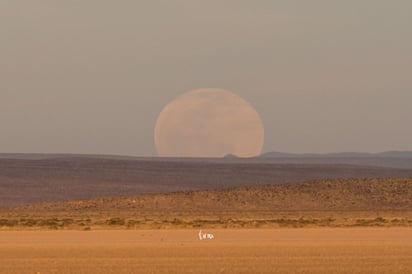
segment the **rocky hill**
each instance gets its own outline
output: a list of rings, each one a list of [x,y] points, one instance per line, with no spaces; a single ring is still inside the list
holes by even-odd
[[[299,183],[292,183],[280,185],[257,186],[215,190],[197,191],[185,191],[163,194],[122,197],[102,198],[54,203],[43,203],[19,207],[14,210],[21,211],[40,212],[44,211],[51,212],[77,212],[81,211],[98,212],[123,211],[156,212],[179,212],[183,211],[208,212],[231,211],[365,211],[412,210],[412,179],[349,179],[321,180]]]
[[[397,169],[362,166],[327,164],[276,164],[268,163],[208,162],[174,161],[126,160],[83,158],[58,158],[40,160],[0,159],[0,207],[4,207],[41,202],[86,199],[108,196],[116,196],[165,193],[179,191],[218,189],[223,189],[244,186],[248,187],[271,184],[279,184],[319,179],[342,178],[395,178],[412,177],[412,170]]]

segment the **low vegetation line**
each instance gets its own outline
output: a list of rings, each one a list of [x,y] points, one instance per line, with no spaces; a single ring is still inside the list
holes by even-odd
[[[362,218],[358,217],[347,218],[347,216],[323,217],[312,218],[307,216],[293,217],[257,218],[253,219],[249,218],[235,217],[195,218],[186,216],[182,216],[173,218],[160,218],[153,216],[142,218],[105,217],[97,218],[72,218],[38,217],[20,218],[16,217],[6,218],[0,218],[0,230],[46,229],[57,230],[83,230],[116,229],[157,229],[200,228],[295,228],[318,227],[412,227],[412,217],[407,217],[383,216]]]

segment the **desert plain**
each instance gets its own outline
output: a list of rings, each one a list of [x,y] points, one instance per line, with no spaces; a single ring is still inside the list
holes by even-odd
[[[288,229],[213,229],[207,230],[216,237],[212,240],[198,240],[198,230],[188,229],[156,230],[68,231],[9,231],[0,233],[0,243],[1,273],[410,273],[412,266],[412,228],[310,228]]]
[[[364,166],[338,165],[215,163],[148,162],[92,159],[59,159],[55,160],[4,160],[0,166],[3,203],[0,209],[0,273],[411,273],[412,267],[412,170]],[[46,192],[36,187],[43,184],[48,185]],[[212,236],[206,239],[199,237],[199,233]]]

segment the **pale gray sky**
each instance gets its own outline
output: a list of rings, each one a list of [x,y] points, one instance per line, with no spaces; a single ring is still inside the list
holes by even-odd
[[[412,150],[412,0],[374,0],[320,1],[222,0],[104,1],[0,0],[0,152],[43,152],[100,153],[150,156],[155,154],[153,131],[157,115],[168,102],[180,94],[194,89],[206,87],[219,87],[235,92],[250,102],[261,115],[266,131],[264,151],[309,152]]]

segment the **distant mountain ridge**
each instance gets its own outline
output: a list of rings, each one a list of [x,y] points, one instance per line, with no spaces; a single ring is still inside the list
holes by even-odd
[[[412,151],[386,151],[388,152],[374,153],[344,152],[339,153],[319,154],[311,153],[313,154],[299,154],[276,152],[270,152],[262,154],[256,161],[266,163],[275,163],[282,164],[280,163],[299,164],[345,164],[365,166],[374,166],[391,168],[412,169]]]
[[[326,154],[310,153],[298,154],[294,153],[274,152],[268,152],[263,154],[258,158],[405,158],[412,159],[412,151],[385,151],[387,152],[374,153],[352,152],[327,153]]]
[[[250,158],[240,158],[233,154],[227,154],[221,158],[204,158],[200,157],[196,158],[172,157],[162,158],[163,157],[121,155],[113,154],[87,154],[65,153],[0,153],[0,159],[19,159],[38,160],[60,158],[89,158],[123,160],[161,159],[176,160],[183,159],[187,160],[191,159],[195,160],[204,159],[214,160],[225,159],[240,159],[244,160],[251,159],[258,159],[277,158],[281,159],[288,158],[389,158],[412,159],[412,151],[388,151],[376,153],[358,152],[348,152],[326,153],[291,153],[274,151],[264,153],[259,156]]]
[[[135,159],[138,160],[146,157],[142,157],[123,155],[99,154],[86,154],[64,153],[0,153],[0,159],[11,159],[34,160],[44,160],[48,159],[71,158],[83,158],[100,159],[127,160],[131,160]]]
[[[339,165],[346,165],[367,166],[382,167],[400,169],[408,169],[412,170],[412,151],[386,151],[388,152],[374,153],[350,152],[346,152],[322,154],[310,153],[304,154],[300,154],[277,152],[267,152],[257,157],[247,158],[242,158],[232,154],[228,154],[220,158],[194,158],[172,157],[145,157],[121,155],[95,154],[70,154],[66,153],[54,154],[28,153],[0,153],[0,159],[33,160],[64,159],[87,159],[110,160],[150,161],[159,162],[180,162],[203,163],[246,163],[283,164],[307,164],[328,165],[332,164]]]

